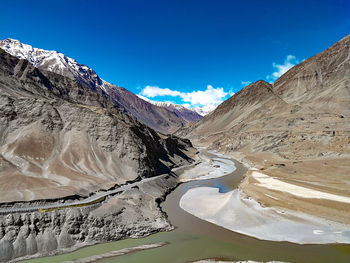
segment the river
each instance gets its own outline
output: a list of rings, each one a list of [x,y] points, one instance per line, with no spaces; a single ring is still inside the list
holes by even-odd
[[[246,260],[267,261],[276,260],[288,262],[322,263],[323,262],[346,263],[350,262],[350,245],[335,244],[317,245],[302,245],[286,242],[276,242],[260,240],[236,233],[200,219],[186,212],[179,207],[179,202],[182,196],[187,190],[195,187],[206,186],[219,188],[222,193],[237,188],[247,169],[240,163],[234,160],[236,168],[234,172],[219,178],[191,181],[181,184],[171,193],[167,197],[161,206],[168,215],[170,221],[177,228],[173,231],[154,234],[145,238],[135,239],[129,239],[92,246],[80,249],[74,252],[56,256],[25,261],[33,263],[39,263],[71,261],[128,247],[163,242],[167,241],[168,245],[156,248],[96,261],[100,263],[124,262],[181,263],[210,258],[226,260]],[[212,157],[216,155],[207,153]]]

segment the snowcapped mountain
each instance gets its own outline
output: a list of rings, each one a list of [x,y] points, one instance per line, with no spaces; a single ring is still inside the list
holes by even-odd
[[[153,101],[149,99],[146,97],[140,95],[136,95],[140,98],[157,106],[166,108],[174,112],[181,112],[178,114],[182,114],[185,119],[187,118],[191,122],[200,120],[201,119],[206,115],[213,111],[217,106],[218,105],[212,104],[200,107],[198,106],[193,108],[185,105],[181,105],[170,102],[165,102]]]
[[[20,59],[26,59],[34,66],[42,70],[50,71],[67,77],[87,86],[92,90],[107,97],[118,108],[154,129],[163,133],[172,133],[184,126],[194,118],[196,117],[184,117],[191,114],[178,114],[183,111],[171,109],[167,107],[160,107],[144,100],[131,92],[125,89],[112,84],[105,81],[98,76],[94,70],[85,65],[79,63],[63,54],[56,51],[51,51],[35,48],[29,45],[21,43],[20,41],[8,38],[4,40],[0,40],[0,47],[8,53]]]
[[[203,118],[203,116],[201,115],[196,111],[189,108],[185,107],[181,105],[176,104],[169,102],[163,102],[149,101],[153,104],[159,106],[157,107],[162,107],[167,109],[175,113],[182,118],[190,122],[194,122],[199,120]]]
[[[207,105],[202,107],[194,107],[193,110],[197,112],[199,115],[204,116],[210,113],[216,109],[218,105],[212,104]]]
[[[99,78],[95,71],[85,65],[79,63],[73,59],[68,57],[63,54],[56,51],[49,51],[33,47],[29,45],[24,44],[17,40],[8,38],[4,40],[0,40],[0,47],[8,53],[20,59],[25,59],[29,61],[32,65],[38,68],[56,73],[74,79],[83,84],[85,84],[92,88],[103,87],[103,80]]]

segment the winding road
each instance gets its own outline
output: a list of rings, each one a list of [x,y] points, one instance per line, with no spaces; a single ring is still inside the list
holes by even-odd
[[[16,213],[31,212],[38,211],[43,212],[51,210],[59,209],[68,208],[72,207],[85,206],[97,203],[103,201],[107,196],[119,193],[132,188],[141,184],[155,180],[162,177],[169,176],[169,174],[162,174],[157,176],[143,179],[139,181],[121,186],[116,189],[111,190],[104,192],[98,192],[93,195],[81,200],[76,201],[69,203],[58,203],[39,206],[22,207],[18,208],[0,209],[0,214],[9,214]]]

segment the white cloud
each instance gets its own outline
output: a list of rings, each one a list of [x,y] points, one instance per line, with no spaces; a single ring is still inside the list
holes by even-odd
[[[158,96],[167,96],[180,97],[184,103],[193,106],[191,107],[199,106],[203,106],[215,104],[216,105],[220,103],[224,100],[227,95],[231,95],[235,94],[231,91],[227,92],[221,87],[214,88],[212,85],[208,85],[205,91],[200,90],[189,92],[182,92],[174,90],[171,90],[167,88],[160,88],[156,86],[147,86],[141,91],[140,95],[152,98]]]
[[[222,102],[224,97],[225,97],[229,94],[222,89],[224,88],[214,88],[213,86],[209,85],[208,85],[206,90],[204,91],[199,90],[188,93],[181,93],[180,97],[182,98],[184,102],[188,102],[192,105],[201,105],[216,104]]]
[[[146,86],[141,92],[140,94],[144,96],[154,98],[152,97],[161,96],[167,96],[165,95],[172,96],[180,96],[181,94],[182,93],[178,91],[174,91],[167,88],[160,88],[157,86]]]
[[[252,83],[249,81],[242,81],[241,84],[245,86],[249,85],[250,84]]]
[[[285,64],[278,64],[274,62],[272,64],[275,69],[275,70],[272,74],[267,76],[266,78],[269,80],[275,81],[277,79],[294,66],[299,63],[295,56],[291,55],[288,55],[285,60],[284,63]]]

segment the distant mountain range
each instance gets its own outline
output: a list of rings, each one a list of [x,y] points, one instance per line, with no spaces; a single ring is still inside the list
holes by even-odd
[[[189,122],[195,122],[201,119],[202,119],[205,114],[200,114],[200,113],[196,111],[199,109],[193,108],[189,108],[182,105],[171,103],[173,102],[165,102],[153,101],[145,97],[138,95],[139,97],[148,102],[159,107],[161,107],[173,112],[179,116],[183,119],[187,120]]]
[[[205,106],[199,107],[197,107],[191,108],[195,111],[202,116],[206,116],[207,115],[216,109],[218,105],[214,104],[210,104]]]
[[[212,112],[218,106],[214,104],[210,104],[205,106],[199,107],[199,106],[191,108],[182,105],[171,103],[173,102],[161,102],[149,100],[149,99],[142,96],[138,96],[145,100],[151,103],[160,107],[163,107],[175,112],[180,112],[180,115],[183,115],[184,118],[187,119],[192,122],[197,121],[201,119],[206,115]]]
[[[169,102],[163,102],[149,101],[153,104],[162,107],[164,107],[172,111],[176,112],[180,112],[180,115],[183,115],[184,118],[187,119],[192,122],[197,121],[201,119],[206,115],[212,112],[218,106],[214,104],[212,104],[200,107],[199,106],[191,108],[181,105],[176,104]]]
[[[204,113],[199,114],[191,109],[174,109],[174,107],[169,107],[165,105],[156,105],[144,100],[126,89],[122,88],[105,81],[98,76],[94,70],[85,65],[79,63],[63,54],[56,51],[49,51],[37,48],[24,44],[17,40],[11,39],[0,40],[0,47],[8,53],[20,59],[26,59],[36,68],[56,73],[77,81],[81,84],[85,85],[95,92],[104,96],[110,100],[115,106],[130,115],[135,117],[140,121],[152,128],[163,133],[172,133],[180,128],[185,126],[190,122],[199,120]]]

